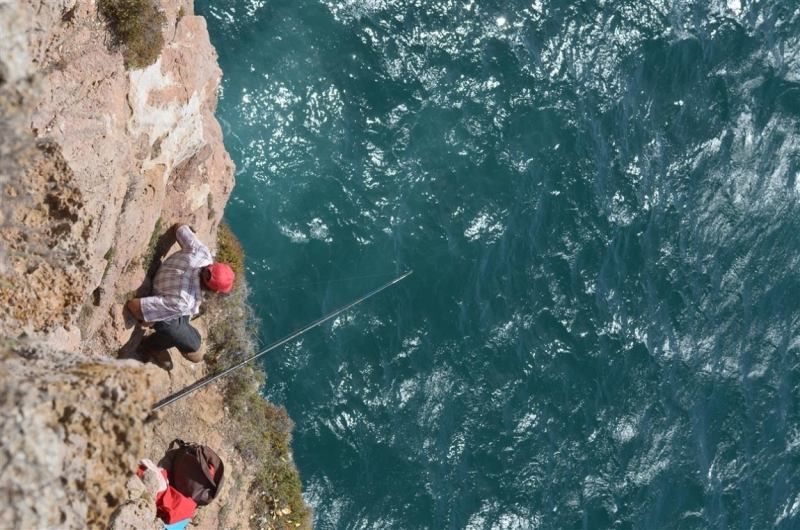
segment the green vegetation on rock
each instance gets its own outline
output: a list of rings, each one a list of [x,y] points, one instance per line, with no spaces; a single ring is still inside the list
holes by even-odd
[[[280,530],[296,529],[310,530],[312,513],[302,499],[300,475],[291,457],[289,446],[293,424],[285,409],[270,403],[259,393],[267,377],[256,363],[243,366],[225,377],[225,393],[231,421],[237,432],[231,437],[236,440],[235,446],[248,468],[254,470],[255,477],[250,486],[254,517],[251,521],[252,528],[259,528],[268,521],[272,528]],[[221,224],[218,230],[216,261],[230,264],[238,279],[229,295],[211,295],[205,300],[207,319],[207,361],[214,371],[219,372],[255,354],[258,346],[256,338],[258,321],[247,300],[249,290],[245,278],[244,255],[241,245],[227,225]]]
[[[113,260],[115,256],[116,250],[113,246],[105,253],[104,258],[107,262],[103,272],[102,279],[101,281],[105,279],[113,263]]]
[[[153,278],[164,257],[171,247],[174,240],[168,233],[162,233],[163,223],[162,217],[156,221],[146,250],[143,255],[142,260],[142,266],[148,277]]]
[[[240,243],[227,224],[223,222],[218,226],[216,261],[228,264],[233,270],[236,275],[237,280],[244,279],[245,273],[245,256]]]
[[[156,61],[164,45],[162,30],[167,21],[166,16],[152,0],[98,0],[98,7],[121,44],[126,68],[131,69],[145,68]]]

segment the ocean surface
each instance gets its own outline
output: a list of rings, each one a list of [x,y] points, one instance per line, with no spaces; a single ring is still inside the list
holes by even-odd
[[[318,529],[800,529],[800,5],[797,1],[339,0],[196,0],[196,12],[206,17],[224,76],[217,114],[237,170],[237,184],[224,215],[244,244],[253,303],[262,321],[261,339],[266,345],[411,269],[412,276],[267,357],[266,397],[285,406],[296,423],[293,448]]]

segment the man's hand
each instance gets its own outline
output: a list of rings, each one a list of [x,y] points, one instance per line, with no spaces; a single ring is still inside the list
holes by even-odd
[[[143,327],[151,327],[154,323],[145,322],[141,308],[141,304],[140,299],[134,298],[126,303],[126,307],[134,316],[138,321],[139,325]]]
[[[171,228],[173,238],[177,239],[177,232],[181,227],[186,225],[184,223],[176,222]]]

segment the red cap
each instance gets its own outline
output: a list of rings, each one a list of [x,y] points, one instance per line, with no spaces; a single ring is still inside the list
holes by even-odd
[[[231,267],[226,264],[220,263],[215,263],[205,268],[210,275],[210,278],[204,280],[207,287],[213,290],[225,293],[229,293],[231,291],[235,278],[235,274]]]

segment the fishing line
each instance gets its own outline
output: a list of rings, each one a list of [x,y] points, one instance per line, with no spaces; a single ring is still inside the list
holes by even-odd
[[[366,279],[382,277],[394,275],[396,273],[385,273],[381,274],[371,275],[366,276],[352,277],[330,280],[306,283],[296,284],[284,286],[268,287],[261,290],[266,291],[302,287],[332,283],[339,282],[362,279]]]
[[[153,405],[152,413],[176,401],[237,369],[276,348],[290,341],[311,329],[331,319],[385,289],[399,282],[411,274],[413,271],[409,271],[354,301],[315,321],[274,343],[261,351],[246,359],[215,375],[208,376],[185,388],[165,398]]]

